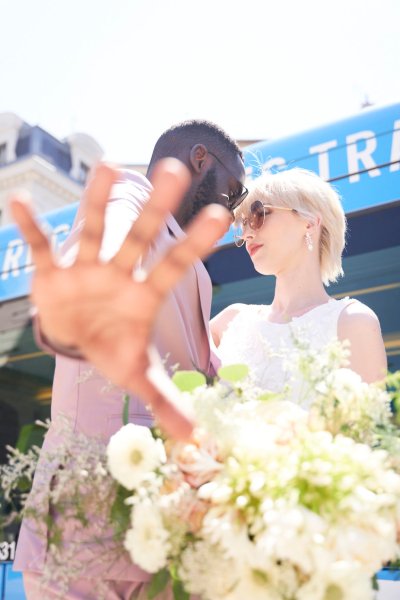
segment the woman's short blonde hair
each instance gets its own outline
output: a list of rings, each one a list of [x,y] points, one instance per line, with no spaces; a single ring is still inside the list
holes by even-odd
[[[257,199],[266,204],[289,207],[294,209],[303,217],[309,221],[319,217],[321,221],[319,249],[322,282],[326,285],[337,280],[343,274],[342,263],[342,253],[345,246],[346,219],[339,195],[334,188],[315,173],[298,167],[274,173],[265,173],[252,182],[249,195],[241,206],[237,209],[237,213]]]

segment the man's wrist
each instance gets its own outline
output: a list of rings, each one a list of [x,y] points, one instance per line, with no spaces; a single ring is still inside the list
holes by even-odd
[[[58,354],[68,358],[76,359],[80,359],[84,360],[84,357],[79,348],[72,346],[66,346],[48,338],[42,332],[42,338],[45,345],[52,349],[55,354]]]
[[[48,337],[44,332],[40,325],[40,318],[36,312],[33,316],[33,325],[36,343],[40,347],[49,354],[58,354],[65,357],[78,360],[85,360],[84,356],[78,347],[65,345],[55,340]]]

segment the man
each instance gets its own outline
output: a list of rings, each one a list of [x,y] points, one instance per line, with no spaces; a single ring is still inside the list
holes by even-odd
[[[106,441],[121,425],[122,389],[135,393],[130,402],[130,421],[149,426],[153,420],[137,396],[145,399],[163,428],[175,437],[188,437],[192,426],[190,419],[175,403],[172,388],[149,358],[149,346],[151,341],[169,369],[178,362],[180,368],[198,368],[209,373],[213,370],[208,328],[211,300],[211,283],[203,265],[196,258],[206,253],[229,225],[229,214],[244,198],[247,192],[243,185],[245,173],[239,148],[227,134],[213,124],[202,121],[189,121],[173,127],[162,135],[155,146],[146,178],[131,172],[114,172],[105,165],[99,168],[87,189],[85,201],[79,209],[72,232],[63,249],[63,269],[54,263],[47,240],[38,228],[29,210],[21,200],[15,199],[12,206],[15,218],[32,249],[36,270],[32,288],[32,299],[37,309],[42,341],[54,349],[58,349],[52,399],[52,421],[61,413],[66,414],[74,421],[76,431],[95,436],[102,435]],[[70,587],[68,598],[97,598],[94,581],[100,579],[107,589],[107,598],[136,598],[145,592],[148,575],[125,559],[107,567],[96,565],[85,573],[87,578],[74,581]],[[29,524],[23,522],[14,567],[23,571],[28,600],[36,600],[44,594],[39,581],[46,559],[46,538],[39,536]],[[54,452],[57,444],[57,435],[50,427],[43,448]],[[40,485],[50,485],[58,464],[52,473],[43,474],[39,465],[36,478]],[[182,161],[171,160],[159,167],[157,161],[168,156]],[[49,597],[58,597],[54,588],[44,590]],[[109,379],[118,386],[104,391]],[[184,272],[193,262],[182,281],[178,282]],[[189,224],[187,235],[181,230]],[[212,202],[223,206],[206,206]]]

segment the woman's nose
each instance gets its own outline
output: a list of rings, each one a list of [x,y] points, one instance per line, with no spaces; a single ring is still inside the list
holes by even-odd
[[[243,239],[252,239],[254,236],[254,232],[248,224],[247,224],[243,226],[243,231],[242,235]]]

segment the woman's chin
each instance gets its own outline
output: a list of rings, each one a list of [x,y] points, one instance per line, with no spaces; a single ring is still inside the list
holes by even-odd
[[[253,261],[253,264],[254,268],[259,274],[267,276],[268,275],[275,275],[275,270],[271,267],[262,263],[261,261],[259,262]]]

